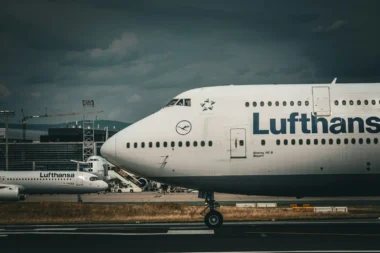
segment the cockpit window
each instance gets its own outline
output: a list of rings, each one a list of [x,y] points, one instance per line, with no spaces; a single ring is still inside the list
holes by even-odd
[[[93,181],[97,181],[98,179],[98,177],[90,177],[90,179],[88,180]]]
[[[189,106],[190,108],[191,104],[191,99],[184,99],[184,103],[185,101],[184,106]]]
[[[173,99],[165,106],[171,106],[175,105],[178,100],[179,99]]]
[[[190,107],[191,105],[191,99],[173,99],[166,105],[167,107],[172,106],[185,106]]]

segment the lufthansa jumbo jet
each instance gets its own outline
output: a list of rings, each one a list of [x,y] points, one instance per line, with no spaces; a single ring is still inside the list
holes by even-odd
[[[78,194],[78,202],[83,202],[79,194],[90,193],[95,193],[103,191],[108,188],[108,183],[98,179],[98,177],[90,173],[73,171],[2,171],[0,174],[0,201],[12,201],[25,200],[25,194]]]
[[[278,85],[233,85],[193,89],[182,93],[171,100],[165,107],[114,135],[102,146],[101,153],[109,161],[122,168],[150,179],[169,184],[199,190],[199,197],[205,198],[210,211],[205,217],[205,223],[210,227],[219,227],[223,221],[222,215],[214,209],[219,206],[214,199],[214,192],[253,195],[306,197],[307,196],[380,196],[380,83],[367,83],[337,84],[336,79],[330,84]]]

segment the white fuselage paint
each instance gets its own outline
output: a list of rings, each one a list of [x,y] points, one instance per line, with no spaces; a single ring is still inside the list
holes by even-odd
[[[94,193],[104,191],[108,186],[103,180],[97,180],[91,181],[90,178],[97,178],[96,176],[90,173],[73,171],[18,171],[4,172],[0,172],[0,185],[6,185],[17,186],[22,194],[71,194]]]
[[[187,91],[175,97],[181,99],[191,99],[191,106],[174,106],[166,107],[126,128],[109,139],[103,146],[101,152],[106,159],[117,166],[142,176],[162,182],[199,190],[258,195],[295,196],[332,196],[355,195],[359,196],[380,195],[380,146],[376,140],[380,138],[378,117],[380,117],[380,84],[327,84],[325,85],[247,85],[200,88]],[[187,133],[176,127],[178,123],[185,120],[191,123],[191,130]],[[281,130],[281,124],[286,125],[286,131],[277,134],[270,125],[272,119],[277,130]],[[317,119],[328,123],[319,122],[313,130],[310,122]],[[363,120],[362,125],[353,119],[358,118]],[[189,123],[185,122],[178,125],[183,128]],[[211,107],[213,101],[212,109],[203,110],[205,106]],[[200,146],[201,141],[205,141],[205,147]],[[190,141],[190,146],[186,148],[186,141]],[[149,142],[153,142],[153,147],[149,148]],[[156,148],[156,142],[160,142],[160,147]],[[343,124],[339,127],[333,125],[338,123]],[[167,147],[163,147],[163,142],[167,142]],[[344,140],[348,139],[349,143],[345,145]],[[182,147],[177,146],[179,142],[183,143]],[[313,144],[316,138],[319,144]],[[171,147],[172,140],[176,146]],[[143,141],[146,147],[140,146]],[[366,143],[368,137],[371,144]],[[192,145],[197,140],[197,146]],[[212,146],[207,145],[212,140]],[[355,104],[350,105],[351,99]],[[287,139],[288,145],[283,144]],[[255,108],[253,102],[258,103]],[[244,141],[240,147],[240,140]],[[346,100],[346,105],[341,104]],[[276,106],[277,100],[280,105]],[[300,138],[303,143],[299,144]],[[311,143],[307,144],[308,138]],[[134,148],[136,142],[138,147]]]

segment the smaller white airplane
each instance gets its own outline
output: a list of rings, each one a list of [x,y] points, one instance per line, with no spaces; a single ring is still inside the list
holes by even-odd
[[[108,184],[100,179],[95,175],[87,172],[69,171],[4,171],[0,173],[0,201],[12,201],[25,200],[25,194],[78,194],[78,202],[83,202],[79,194],[90,193],[96,193],[104,191],[108,188]]]

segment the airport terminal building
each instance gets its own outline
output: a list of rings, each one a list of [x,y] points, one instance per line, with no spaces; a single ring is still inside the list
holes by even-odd
[[[24,142],[17,138],[19,135],[21,139],[21,134],[13,133],[12,138],[9,138],[8,145],[8,166],[9,170],[32,170],[33,168],[37,170],[76,170],[76,163],[69,161],[72,160],[83,161],[83,129],[77,128],[50,128],[47,135],[40,135],[40,141],[34,141],[30,140]],[[100,155],[100,149],[106,139],[106,131],[96,129],[98,130],[94,130],[94,155]],[[5,167],[5,158],[6,148],[4,139],[2,139],[0,145],[0,167],[2,171]],[[108,131],[109,138],[118,131]]]

